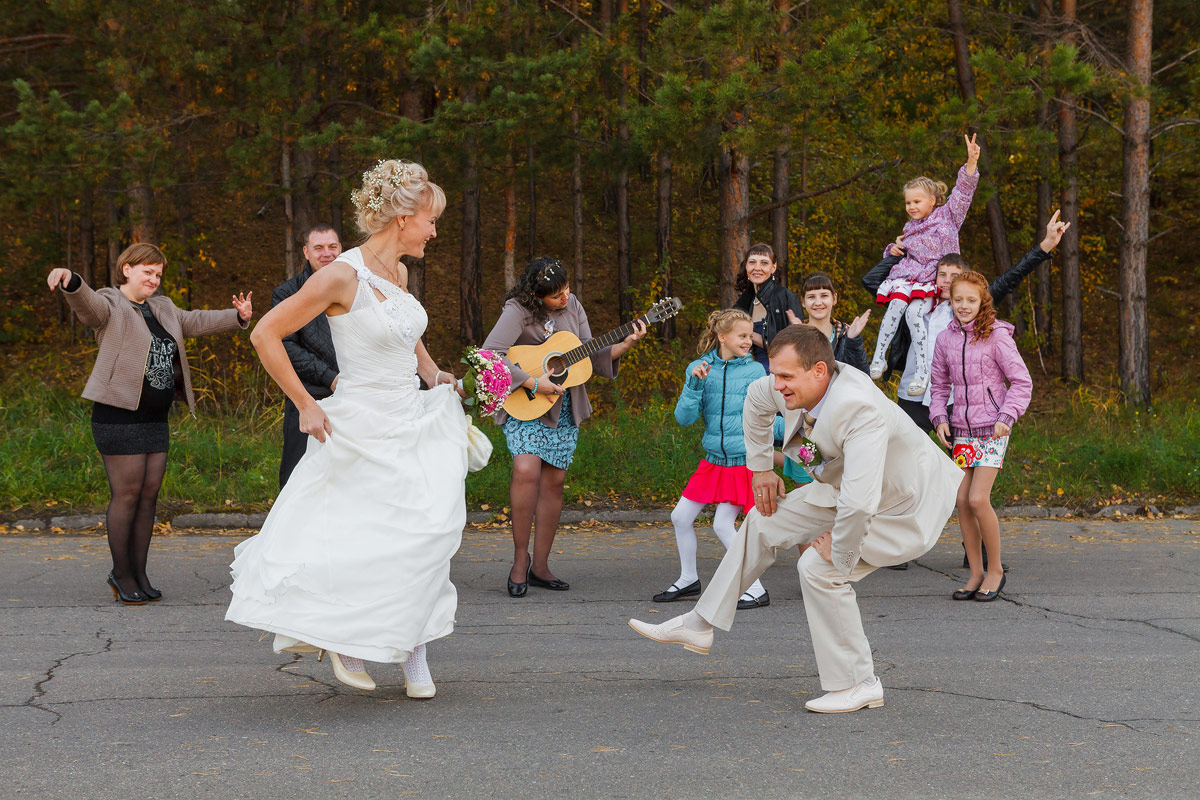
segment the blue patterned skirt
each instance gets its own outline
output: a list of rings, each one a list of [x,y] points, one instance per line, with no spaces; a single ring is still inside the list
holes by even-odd
[[[555,429],[544,425],[540,419],[524,421],[509,417],[502,426],[508,448],[513,457],[523,454],[535,455],[549,465],[564,470],[568,468],[573,458],[578,439],[579,431],[573,417],[570,392],[563,396],[558,425]]]

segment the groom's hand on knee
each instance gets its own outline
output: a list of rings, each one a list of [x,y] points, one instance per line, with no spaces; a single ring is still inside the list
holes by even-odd
[[[777,508],[777,500],[786,496],[785,485],[782,479],[772,470],[753,473],[752,485],[755,507],[762,516],[771,516]]]

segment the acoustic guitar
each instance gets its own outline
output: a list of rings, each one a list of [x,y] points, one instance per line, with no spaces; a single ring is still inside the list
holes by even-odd
[[[559,331],[553,334],[542,344],[514,346],[507,351],[507,358],[527,374],[543,381],[547,378],[566,389],[583,383],[593,375],[590,356],[623,340],[635,330],[634,323],[640,321],[648,326],[668,319],[679,313],[683,303],[677,298],[669,297],[657,302],[642,316],[584,344],[570,331]],[[510,416],[526,421],[539,418],[561,399],[562,395],[549,395],[518,387],[506,400],[503,407]]]

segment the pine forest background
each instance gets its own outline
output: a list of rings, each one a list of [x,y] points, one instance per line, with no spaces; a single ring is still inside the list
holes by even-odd
[[[630,355],[616,388],[595,386],[600,409],[672,404],[704,317],[730,302],[741,253],[755,240],[774,244],[786,283],[793,288],[811,271],[829,271],[840,288],[840,319],[876,306],[858,282],[904,225],[901,186],[919,173],[952,183],[970,130],[983,141],[982,180],[961,236],[963,252],[985,275],[999,274],[1037,242],[1054,208],[1074,224],[1050,263],[1027,281],[1001,315],[1015,323],[1038,390],[1037,414],[1085,400],[1094,411],[1194,396],[1200,269],[1193,238],[1200,212],[1200,4],[1186,0],[877,0],[392,0],[281,0],[154,3],[131,0],[42,0],[8,4],[0,25],[0,214],[2,386],[11,397],[28,377],[76,396],[86,376],[95,342],[43,282],[49,268],[68,265],[95,286],[107,285],[113,257],[131,241],[160,242],[170,258],[163,289],[182,305],[224,308],[234,290],[253,290],[257,316],[267,311],[271,289],[302,265],[298,235],[316,221],[332,222],[348,247],[358,242],[348,193],[379,157],[407,157],[424,163],[450,199],[424,261],[410,264],[410,286],[430,310],[429,349],[442,364],[454,364],[463,345],[480,342],[498,313],[506,286],[532,254],[553,254],[567,265],[597,333],[606,330],[665,295],[681,296],[685,312]],[[273,425],[280,398],[242,335],[196,341],[196,384],[206,413],[242,415]],[[870,350],[881,309],[875,310],[865,340]]]

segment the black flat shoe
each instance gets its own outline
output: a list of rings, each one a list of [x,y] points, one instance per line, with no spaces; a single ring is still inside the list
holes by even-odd
[[[672,602],[689,597],[699,596],[702,591],[702,583],[698,580],[684,587],[679,588],[674,584],[667,590],[653,596],[653,602],[660,603]]]
[[[122,590],[111,571],[106,582],[113,592],[115,599],[126,605],[142,605],[148,602],[148,597],[139,591],[131,593],[127,593]]]
[[[527,591],[528,583],[526,582],[517,583],[509,578],[507,582],[507,591],[510,596],[516,598],[524,597]]]
[[[739,599],[737,603],[737,609],[742,610],[751,609],[769,606],[770,602],[769,593],[765,592],[759,597],[753,598]]]
[[[1000,583],[996,590],[989,592],[978,592],[974,598],[975,601],[980,602],[990,602],[995,600],[1003,589],[1006,582],[1006,575],[1003,575]]]
[[[970,590],[956,590],[952,594],[952,599],[958,601],[965,601],[974,599],[978,593],[978,589]]]
[[[531,568],[527,574],[527,580],[530,585],[557,591],[565,591],[569,589],[569,585],[567,582],[557,579],[546,580],[536,575]]]

